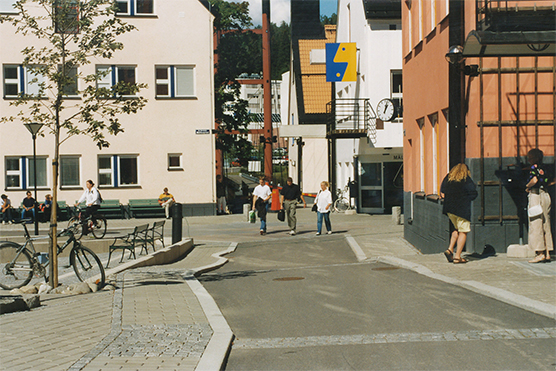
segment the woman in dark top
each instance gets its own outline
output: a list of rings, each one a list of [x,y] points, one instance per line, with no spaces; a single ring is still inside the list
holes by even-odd
[[[452,168],[443,181],[440,189],[441,195],[444,199],[443,209],[443,213],[448,216],[455,229],[451,235],[449,247],[444,253],[449,262],[456,264],[466,263],[468,261],[460,256],[462,252],[466,242],[468,232],[470,232],[471,206],[471,202],[477,197],[478,193],[475,185],[470,176],[470,172],[466,164],[458,164]],[[454,248],[457,243],[457,248],[454,256]]]
[[[547,191],[549,180],[546,170],[543,164],[543,152],[538,149],[533,149],[528,152],[528,160],[531,165],[529,172],[528,182],[526,186],[526,190],[529,194],[529,209],[536,207],[541,212],[535,213],[529,212],[529,229],[528,240],[529,248],[535,251],[536,255],[535,259],[528,261],[532,263],[551,262],[550,251],[554,250],[551,231],[550,218],[551,201],[549,193]]]

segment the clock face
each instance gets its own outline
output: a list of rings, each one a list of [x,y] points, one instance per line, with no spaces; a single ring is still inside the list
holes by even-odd
[[[380,120],[385,121],[390,121],[394,118],[395,114],[395,106],[392,100],[388,99],[383,99],[378,103],[377,108],[377,116]]]

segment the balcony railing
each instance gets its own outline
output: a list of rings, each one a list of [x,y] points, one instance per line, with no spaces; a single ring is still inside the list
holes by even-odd
[[[327,104],[327,136],[333,138],[355,138],[368,137],[372,143],[376,143],[376,115],[368,99],[357,99],[337,99]]]
[[[506,32],[515,31],[549,31],[554,30],[555,22],[555,8],[553,0],[476,0],[476,29],[482,31]]]

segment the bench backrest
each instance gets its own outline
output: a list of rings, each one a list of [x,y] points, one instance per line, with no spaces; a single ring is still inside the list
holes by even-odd
[[[145,207],[160,206],[158,202],[158,199],[130,199],[128,203],[130,207]]]
[[[101,204],[101,208],[116,207],[120,207],[121,205],[119,200],[118,199],[114,199],[108,200],[105,199]]]

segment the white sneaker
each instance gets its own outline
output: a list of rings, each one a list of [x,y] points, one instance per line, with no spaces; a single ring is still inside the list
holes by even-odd
[[[2,225],[6,225],[7,223],[4,221],[2,221]]]
[[[317,232],[316,235],[318,236],[322,233]]]
[[[328,235],[332,234],[332,231],[328,231],[327,233]]]
[[[292,230],[288,233],[293,236],[294,235],[297,233],[293,230]]]

